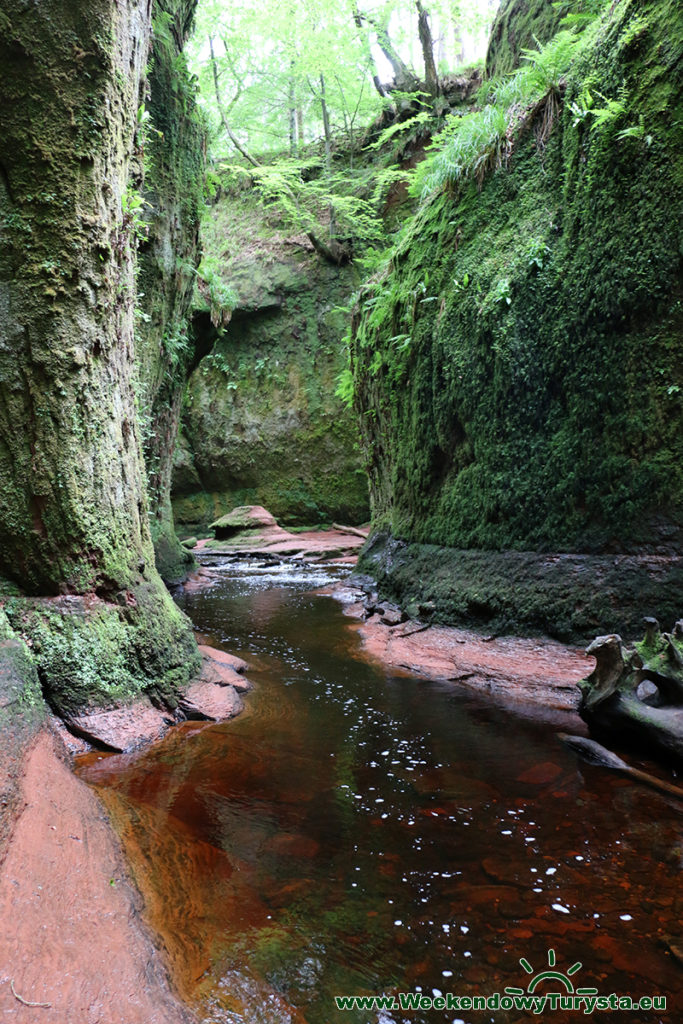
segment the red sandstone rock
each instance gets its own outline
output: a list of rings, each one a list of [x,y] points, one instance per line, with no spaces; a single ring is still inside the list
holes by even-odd
[[[363,641],[362,653],[392,668],[435,679],[445,679],[499,696],[556,709],[576,711],[579,700],[578,682],[588,674],[590,663],[582,651],[545,638],[485,637],[473,631],[443,626],[425,626],[411,620],[395,627],[383,624],[380,614],[374,614],[366,621],[353,624]],[[365,609],[361,603],[352,601],[356,593],[343,585],[338,589],[345,613],[356,618],[361,617]],[[336,596],[335,586],[318,591]]]
[[[214,530],[216,538],[231,536],[245,530],[250,531],[262,528],[277,527],[277,522],[274,516],[262,506],[239,506],[210,524],[210,529]]]
[[[245,531],[227,540],[200,542],[197,547],[204,554],[241,554],[246,555],[273,554],[284,557],[296,556],[307,559],[314,557],[329,559],[344,559],[348,563],[348,559],[356,554],[364,542],[362,537],[349,534],[336,530],[315,530],[292,534],[277,525],[261,529]]]
[[[72,774],[57,752],[58,741],[44,729],[25,757],[22,784],[23,808],[15,824],[11,842],[0,872],[0,1018],[9,1021],[52,1024],[191,1024],[194,1018],[171,993],[165,967],[139,917],[140,899],[128,882],[119,847],[95,794]],[[50,1006],[28,1007],[18,998]]]
[[[161,738],[173,723],[169,715],[152,706],[146,699],[119,708],[96,710],[86,714],[71,716],[64,724],[77,735],[100,747],[119,752],[130,751]]]
[[[181,710],[190,718],[208,719],[219,722],[224,721],[236,716],[244,707],[240,696],[232,686],[217,684],[201,680],[190,684],[179,703]]]
[[[251,688],[251,682],[228,664],[223,663],[209,655],[204,655],[199,680],[204,683],[220,686],[231,687],[240,692],[245,692]]]
[[[222,650],[203,644],[199,644],[198,648],[203,657],[208,658],[212,660],[228,666],[238,673],[242,673],[248,669],[248,663],[238,657]]]

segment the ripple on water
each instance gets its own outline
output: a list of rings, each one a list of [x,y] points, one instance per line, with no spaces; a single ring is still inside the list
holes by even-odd
[[[666,993],[673,1008],[680,1002],[681,972],[668,948],[681,942],[681,829],[678,811],[662,797],[578,762],[538,719],[517,719],[482,696],[456,694],[444,685],[392,676],[358,658],[341,612],[333,601],[307,592],[330,580],[329,570],[230,564],[219,570],[213,588],[181,596],[181,603],[204,635],[247,659],[256,688],[249,696],[249,712],[228,725],[180,728],[154,749],[133,757],[106,757],[84,766],[81,772],[101,793],[119,828],[154,926],[164,937],[176,979],[185,995],[200,1001],[213,1024],[394,1024],[403,1024],[404,1015],[337,1012],[333,995],[434,989],[474,995],[524,983],[521,955],[537,968],[554,948],[561,964],[583,963],[582,979],[607,993]],[[676,1011],[638,1015],[643,1024],[679,1020]],[[432,1024],[438,1015],[414,1011],[411,1024]],[[517,1018],[501,1011],[495,1024]]]

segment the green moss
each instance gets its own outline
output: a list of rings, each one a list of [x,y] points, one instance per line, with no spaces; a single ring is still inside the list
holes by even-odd
[[[0,809],[0,861],[4,855],[6,845],[25,796],[21,791],[24,754],[45,721],[47,709],[43,699],[34,661],[30,651],[12,629],[4,612],[0,607]]]
[[[393,540],[388,534],[376,533],[360,555],[359,570],[373,575],[382,596],[397,602],[413,617],[436,623],[461,623],[497,634],[547,634],[565,642],[587,643],[597,634],[616,632],[626,638],[641,635],[643,615],[657,615],[670,622],[679,613],[683,571],[679,560],[628,556],[573,554],[547,555],[531,552],[469,551]]]
[[[0,733],[4,738],[3,743],[10,742],[15,743],[21,738],[27,738],[44,721],[46,709],[43,698],[34,660],[29,649],[12,629],[4,610],[0,610]],[[12,739],[8,740],[7,733],[11,734]]]
[[[487,53],[485,67],[487,77],[492,78],[509,73],[519,66],[523,50],[534,48],[537,42],[544,43],[554,35],[566,10],[561,5],[548,0],[503,0],[496,14],[491,31]]]
[[[163,416],[154,405],[169,371],[177,366],[183,295],[174,255],[191,214],[200,183],[203,140],[190,113],[168,125],[166,163],[157,151],[154,216],[173,230],[154,232],[158,277],[145,277],[145,284],[163,281],[153,313],[162,319],[161,333],[146,347],[134,334],[136,296],[143,276],[136,277],[136,254],[142,231],[140,193],[145,144],[140,110],[150,29],[139,6],[49,0],[30,8],[20,0],[9,0],[10,30],[0,35],[0,129],[5,145],[0,173],[0,331],[5,341],[0,352],[0,573],[35,601],[13,597],[6,602],[14,628],[33,646],[32,661],[54,709],[66,711],[150,692],[173,702],[178,685],[193,675],[199,661],[190,624],[174,606],[154,568],[148,517],[150,507],[141,455],[141,434],[151,425],[161,451],[172,448],[170,424],[180,405],[180,388],[162,393]],[[185,36],[195,0],[162,0],[180,40]],[[176,47],[173,66],[163,65],[169,94],[181,70]],[[163,472],[150,504],[153,517],[164,489]],[[181,155],[194,164],[178,172]],[[164,486],[167,506],[170,460]]]
[[[149,98],[147,107],[138,109],[137,155],[144,167],[144,193],[148,217],[138,267],[138,315],[136,326],[139,371],[138,400],[149,501],[149,520],[157,568],[166,583],[176,583],[183,579],[195,561],[183,551],[176,537],[170,500],[171,469],[180,416],[183,389],[196,356],[188,326],[199,256],[199,225],[204,193],[206,129],[196,102],[196,88],[185,63],[182,46],[190,28],[195,0],[155,0],[153,38],[149,70]]]
[[[369,515],[366,477],[360,465],[358,430],[353,416],[336,395],[336,381],[345,361],[346,315],[340,310],[359,280],[355,267],[333,268],[274,228],[262,208],[256,205],[250,193],[240,193],[212,207],[205,229],[205,242],[225,282],[235,289],[238,304],[225,331],[216,329],[205,312],[194,317],[198,348],[209,353],[193,374],[188,387],[183,415],[183,437],[174,478],[174,511],[179,523],[208,523],[238,505],[265,505],[284,525],[339,519],[363,522]]]
[[[540,150],[532,130],[518,139],[508,167],[450,194],[436,195],[421,211],[377,283],[365,291],[356,319],[352,358],[376,523],[411,541],[463,547],[585,551],[640,546],[679,551],[683,513],[683,468],[680,457],[682,393],[679,337],[682,329],[679,228],[682,219],[680,25],[671,2],[623,3],[585,33],[568,77],[564,106],[546,145]],[[622,107],[610,118],[595,113],[578,122],[571,104],[580,104],[587,82],[595,96],[621,97]],[[641,137],[622,132],[641,123],[647,127]]]
[[[190,551],[183,547],[176,534],[173,518],[166,515],[159,515],[150,520],[156,567],[163,580],[170,586],[182,582],[197,564]]]
[[[146,693],[169,707],[176,707],[178,690],[199,668],[200,659],[186,620],[167,594],[153,586],[143,586],[133,592],[122,592],[118,606],[92,598],[65,598],[48,601],[25,599],[9,599],[5,609],[13,628],[29,648],[46,698],[53,710],[66,717],[90,708],[124,703]]]

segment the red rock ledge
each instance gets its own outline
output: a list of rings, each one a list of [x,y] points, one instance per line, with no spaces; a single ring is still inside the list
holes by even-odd
[[[528,638],[509,636],[487,636],[477,632],[448,626],[434,626],[407,618],[397,606],[378,600],[376,594],[369,599],[363,591],[338,584],[319,592],[327,593],[343,602],[345,613],[360,621],[350,624],[362,639],[361,654],[391,668],[427,678],[447,680],[504,698],[561,710],[576,711],[579,701],[578,682],[592,671],[594,663],[580,648],[569,647],[547,638]]]
[[[0,1015],[3,1021],[49,1024],[193,1024],[195,1018],[173,994],[163,962],[140,917],[140,899],[128,881],[118,843],[95,794],[72,773],[65,760],[61,741],[45,726],[24,755],[20,785],[22,807],[16,819],[0,874]]]

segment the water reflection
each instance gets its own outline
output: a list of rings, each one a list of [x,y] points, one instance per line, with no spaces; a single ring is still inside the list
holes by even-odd
[[[306,592],[329,577],[326,572],[264,568],[225,570],[210,590],[187,594],[179,600],[202,634],[249,660],[256,685],[248,713],[227,726],[183,726],[158,747],[137,757],[111,756],[82,767],[83,776],[100,789],[120,829],[155,926],[164,936],[182,991],[203,1003],[207,1021],[328,1024],[518,1021],[521,1011],[433,1012],[335,1009],[334,994],[420,992],[488,993],[527,983],[518,959],[542,966],[554,948],[560,971],[581,960],[583,981],[606,993],[667,994],[670,1006],[665,1013],[639,1012],[638,1021],[680,1020],[681,967],[669,950],[681,941],[681,830],[678,809],[664,797],[581,763],[555,740],[551,724],[542,717],[513,717],[509,709],[441,684],[393,676],[362,662],[336,602]],[[557,1011],[551,1020],[576,1020],[576,1014]]]

